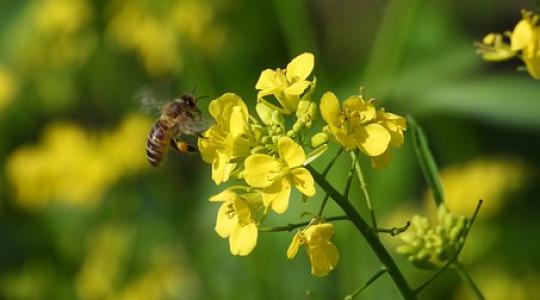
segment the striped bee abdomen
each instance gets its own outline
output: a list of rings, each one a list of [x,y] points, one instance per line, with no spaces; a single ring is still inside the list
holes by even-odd
[[[162,161],[168,150],[169,144],[172,137],[172,129],[168,126],[164,120],[158,119],[153,125],[148,136],[146,154],[148,160],[151,165],[155,167]]]

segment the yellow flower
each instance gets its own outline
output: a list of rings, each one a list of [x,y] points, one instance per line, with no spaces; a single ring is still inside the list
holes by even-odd
[[[218,212],[215,229],[219,236],[225,238],[229,238],[230,251],[234,255],[238,255],[243,256],[247,255],[256,247],[258,232],[256,216],[257,209],[262,206],[261,195],[257,192],[251,192],[241,187],[232,187],[211,197],[209,201],[223,202]]]
[[[4,67],[0,65],[0,110],[14,98],[17,92],[18,85],[12,73]]]
[[[536,79],[540,79],[540,28],[537,24],[540,16],[524,10],[522,13],[523,18],[515,27],[511,38],[512,42],[511,44],[512,50],[516,51],[521,50],[522,54],[521,58],[524,61],[528,71],[531,76]]]
[[[289,199],[291,191],[291,186],[295,186],[300,192],[309,197],[315,195],[315,187],[313,178],[307,169],[302,167],[306,159],[305,153],[301,146],[297,144],[289,137],[283,137],[279,139],[278,145],[279,159],[273,157],[265,154],[254,154],[248,157],[245,161],[244,179],[248,185],[260,189],[263,194],[263,201],[266,207],[270,207],[278,213],[284,213],[288,207]]]
[[[399,148],[403,145],[404,141],[404,132],[406,129],[406,119],[398,115],[391,113],[385,112],[384,109],[377,112],[377,116],[376,120],[378,124],[384,126],[391,136],[390,145],[395,148]],[[372,162],[372,166],[377,169],[381,169],[387,166],[391,158],[390,146],[388,147],[384,153],[380,155],[371,158]]]
[[[146,131],[151,124],[148,119],[138,116],[128,116],[118,128],[102,135],[88,132],[73,124],[56,124],[47,128],[41,142],[35,146],[24,146],[14,151],[8,158],[6,166],[7,176],[13,187],[19,205],[25,208],[32,209],[46,208],[52,201],[57,201],[83,207],[92,207],[99,203],[104,192],[119,179],[129,174],[147,168],[148,164],[144,155],[144,151],[129,151],[126,155],[126,149],[144,149],[146,140]]]
[[[528,11],[522,10],[522,20],[518,22],[512,32],[506,32],[504,35],[510,37],[510,43],[506,43],[503,39],[503,35],[501,34],[490,33],[484,38],[482,43],[476,43],[478,53],[482,55],[485,60],[492,61],[497,61],[509,59],[519,54],[519,56],[524,62],[530,75],[536,79],[540,79],[540,26],[537,25],[540,16]]]
[[[397,115],[385,112],[384,110],[377,112],[373,103],[364,100],[362,96],[352,96],[345,100],[341,110],[338,98],[331,92],[327,92],[322,97],[320,106],[322,118],[328,123],[326,130],[347,150],[351,150],[356,147],[364,153],[372,158],[373,167],[380,168],[386,166],[390,158],[389,146],[397,147],[401,147],[404,138],[403,132],[406,128],[405,119]]]
[[[489,61],[502,61],[507,60],[515,56],[517,53],[516,51],[512,50],[510,44],[506,43],[502,34],[490,33],[483,38],[482,43],[476,43],[475,45],[477,48],[477,53],[481,55],[484,60]]]
[[[229,180],[232,172],[236,170],[238,164],[237,162],[246,157],[251,153],[251,149],[256,143],[256,138],[251,129],[247,107],[240,97],[231,93],[227,93],[210,102],[209,109],[210,113],[216,121],[203,135],[203,138],[199,138],[198,144],[202,159],[206,162],[212,164],[212,178],[216,184],[220,184]]]
[[[313,83],[307,79],[314,67],[314,56],[310,53],[303,53],[292,60],[287,66],[285,70],[279,69],[275,70],[267,69],[262,72],[255,88],[259,90],[257,98],[267,105],[285,114],[289,114],[294,113],[297,109],[300,98],[304,91]],[[274,95],[281,106],[277,106],[267,101],[264,97],[269,95]]]
[[[481,219],[488,218],[500,212],[504,205],[508,194],[516,190],[523,185],[526,174],[525,166],[521,162],[511,159],[507,159],[481,158],[465,164],[452,166],[442,169],[440,173],[441,177],[441,181],[445,194],[445,202],[449,209],[456,213],[466,215],[471,213],[475,208],[479,199],[483,199],[482,213],[477,216]],[[427,192],[424,201],[427,206],[432,206],[434,202],[431,198],[431,193]]]
[[[339,261],[339,254],[335,245],[330,241],[334,235],[335,231],[334,226],[330,223],[324,223],[320,224],[310,225],[308,228],[296,233],[287,251],[287,255],[288,259],[293,259],[296,255],[301,245],[304,245],[310,261],[311,267],[311,274],[318,277],[323,277],[327,275],[335,268]]]

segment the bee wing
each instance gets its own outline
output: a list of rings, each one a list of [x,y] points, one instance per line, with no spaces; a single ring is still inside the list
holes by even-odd
[[[210,126],[212,126],[214,122],[207,118],[202,116],[197,117],[199,118],[195,118],[187,122],[185,122],[181,124],[179,124],[180,130],[180,132],[187,134],[199,135],[203,132],[207,130]]]
[[[135,94],[134,99],[139,102],[140,108],[143,112],[148,113],[154,115],[159,115],[161,112],[161,108],[169,101],[174,98],[172,82],[164,82],[162,83],[150,84],[142,87],[139,91]]]

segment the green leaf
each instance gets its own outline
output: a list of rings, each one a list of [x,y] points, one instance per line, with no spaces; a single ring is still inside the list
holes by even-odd
[[[437,166],[429,148],[427,140],[422,129],[411,116],[408,116],[408,125],[411,133],[416,154],[425,179],[431,190],[433,195],[433,198],[437,207],[444,203],[444,194]]]
[[[422,90],[408,96],[407,109],[416,115],[439,113],[464,115],[497,123],[540,130],[540,118],[537,114],[540,110],[540,82],[539,82],[517,73],[506,76],[494,76],[486,78],[463,81],[442,82],[426,85]]]

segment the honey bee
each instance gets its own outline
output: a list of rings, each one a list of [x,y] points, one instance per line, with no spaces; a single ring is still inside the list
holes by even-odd
[[[180,152],[187,153],[198,153],[197,147],[180,140],[181,136],[191,135],[200,137],[202,132],[208,128],[207,121],[202,116],[201,112],[197,106],[197,99],[191,94],[184,94],[177,98],[164,104],[161,109],[161,114],[158,119],[154,122],[147,139],[146,155],[149,162],[154,167],[158,166],[167,154],[169,147]]]

